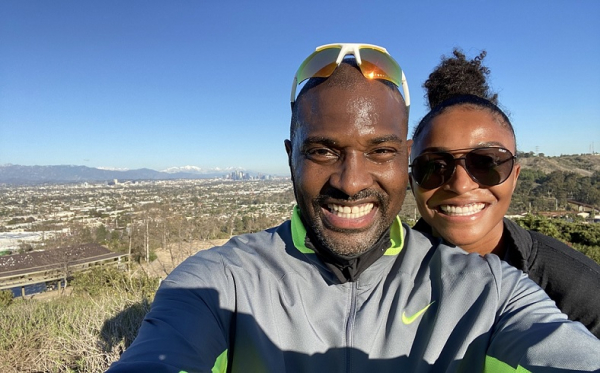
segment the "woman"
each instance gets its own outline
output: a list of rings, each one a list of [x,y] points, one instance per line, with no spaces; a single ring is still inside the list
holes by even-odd
[[[454,50],[453,57],[443,59],[424,85],[431,110],[421,121],[414,132],[411,156],[411,185],[421,216],[414,228],[434,235],[467,251],[482,254],[494,253],[524,272],[547,292],[561,310],[571,319],[581,322],[600,339],[600,266],[589,258],[555,239],[522,228],[505,217],[521,169],[516,160],[516,142],[513,128],[509,119],[497,105],[497,95],[490,93],[486,80],[489,70],[481,64],[486,52],[469,61],[461,51]]]

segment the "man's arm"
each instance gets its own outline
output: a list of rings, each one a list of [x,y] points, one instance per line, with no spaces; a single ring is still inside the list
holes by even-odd
[[[565,315],[559,312],[554,303],[539,287],[524,274],[515,270],[507,263],[501,262],[500,296],[503,306],[499,309],[493,335],[488,350],[486,364],[486,371],[514,371],[518,368],[533,372],[568,371],[600,371],[600,341],[596,338],[580,323],[569,321]]]
[[[596,337],[600,337],[600,266],[590,258],[559,241],[536,232],[530,232],[535,246],[536,259],[530,270],[529,276],[540,285],[557,304],[557,305],[570,319],[582,322]]]
[[[223,310],[222,305],[227,300],[219,299],[228,294],[226,275],[222,263],[214,255],[207,258],[192,257],[175,270],[162,284],[133,344],[126,350],[118,362],[114,363],[108,371],[112,373],[123,372],[212,372],[214,368],[226,365],[229,342],[228,333],[233,313]]]

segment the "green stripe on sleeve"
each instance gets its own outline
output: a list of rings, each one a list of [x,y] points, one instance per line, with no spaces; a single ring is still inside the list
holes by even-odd
[[[486,356],[484,371],[486,373],[531,373],[530,371],[518,365],[517,368],[513,368],[513,367],[495,358],[490,356]]]
[[[227,368],[228,364],[227,356],[228,350],[226,349],[222,354],[218,356],[215,362],[215,364],[211,370],[211,373],[226,373]]]

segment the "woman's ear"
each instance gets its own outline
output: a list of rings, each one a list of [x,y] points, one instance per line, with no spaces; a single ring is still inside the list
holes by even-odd
[[[519,175],[520,175],[520,170],[521,168],[519,164],[516,164],[514,167],[513,174],[514,172],[513,180],[514,178],[513,185],[513,193],[516,188]]]

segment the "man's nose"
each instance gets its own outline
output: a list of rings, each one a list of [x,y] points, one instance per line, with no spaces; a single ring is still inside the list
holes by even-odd
[[[370,169],[369,168],[369,162],[363,153],[359,152],[350,152],[345,154],[342,160],[338,163],[337,168],[332,174],[330,178],[330,185],[349,196],[353,196],[359,192],[372,186],[373,182],[373,177]]]

